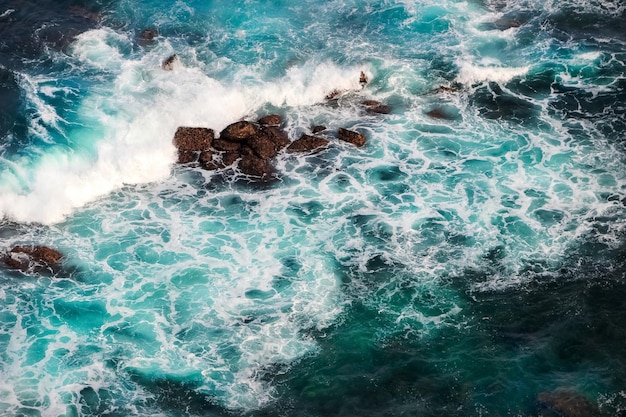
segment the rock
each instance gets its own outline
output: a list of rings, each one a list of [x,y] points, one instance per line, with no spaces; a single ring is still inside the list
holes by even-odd
[[[9,251],[1,260],[10,268],[24,272],[45,273],[57,273],[60,269],[60,264],[63,257],[62,253],[54,249],[44,246],[16,246]]]
[[[266,135],[259,135],[252,138],[247,141],[247,146],[260,158],[264,159],[268,159],[272,158],[277,155],[278,151],[276,146],[274,142]]]
[[[154,43],[154,39],[158,36],[158,31],[157,33],[156,29],[151,28],[147,28],[142,31],[138,39],[138,43],[141,45],[145,46],[150,45]]]
[[[177,163],[180,164],[185,164],[189,163],[196,162],[197,158],[197,153],[193,151],[188,151],[178,149],[178,156]]]
[[[247,121],[240,121],[232,124],[226,127],[220,134],[220,139],[224,140],[235,141],[241,141],[245,140],[254,136],[258,133],[258,127],[254,123]]]
[[[363,87],[368,83],[368,79],[366,75],[362,70],[360,73],[359,84]]]
[[[286,133],[282,130],[278,128],[274,127],[267,127],[263,129],[263,133],[274,143],[277,153],[283,149],[291,143]]]
[[[599,413],[597,407],[581,394],[573,390],[565,389],[561,389],[551,392],[543,392],[538,395],[538,400],[541,406],[561,417],[596,417]]]
[[[258,120],[258,124],[266,126],[279,126],[282,122],[282,118],[278,115],[274,114],[272,115],[268,115],[263,117]]]
[[[452,117],[446,113],[443,109],[439,108],[435,108],[426,113],[429,117],[436,119],[443,119],[448,120],[452,119]]]
[[[198,161],[201,167],[205,169],[215,169],[217,168],[214,163],[213,160],[213,152],[209,150],[205,151],[202,151],[198,157]]]
[[[172,54],[167,58],[163,61],[161,66],[163,70],[169,71],[173,70],[175,66],[178,62],[179,60],[176,54]]]
[[[228,140],[219,139],[215,139],[212,143],[212,147],[216,150],[221,151],[231,152],[235,151],[239,151],[242,145],[241,142],[235,142]]]
[[[221,155],[221,162],[224,167],[226,167],[234,164],[240,157],[240,156],[239,152],[226,152]]]
[[[212,144],[214,137],[214,133],[212,129],[193,127],[179,127],[175,134],[173,142],[176,147],[181,151],[201,151],[208,150]]]
[[[253,155],[243,156],[239,163],[239,169],[244,173],[251,176],[260,177],[265,177],[271,174],[271,167],[267,159],[263,159]]]
[[[323,131],[326,130],[326,126],[321,125],[317,125],[312,128],[312,133],[315,134]]]
[[[365,136],[357,132],[342,128],[339,128],[338,133],[338,138],[343,141],[350,143],[358,147],[362,147],[366,142]]]
[[[318,137],[304,134],[297,140],[292,142],[287,148],[287,152],[292,153],[304,152],[308,152],[315,151],[328,146],[329,142],[328,140]]]
[[[325,99],[328,100],[334,100],[338,98],[342,93],[342,92],[336,89],[334,89],[325,96]]]
[[[374,100],[367,100],[362,102],[362,105],[370,112],[383,114],[387,114],[391,112],[391,107],[389,106]]]

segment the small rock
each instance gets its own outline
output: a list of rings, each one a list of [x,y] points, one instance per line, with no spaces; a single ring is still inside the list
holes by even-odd
[[[219,139],[215,139],[212,143],[212,146],[215,150],[222,151],[230,152],[237,151],[241,148],[241,142],[235,142],[228,140]]]
[[[208,150],[206,151],[202,151],[198,157],[198,161],[201,167],[205,169],[216,169],[212,167],[216,166],[215,165],[213,161],[213,155],[212,151]]]
[[[450,117],[444,110],[439,108],[435,108],[426,113],[429,117],[436,119],[443,119],[447,120],[451,119],[451,115]]]
[[[178,58],[176,54],[172,54],[167,58],[163,61],[161,66],[163,70],[169,71],[173,70],[175,66],[178,62]]]
[[[596,406],[591,403],[588,399],[576,391],[567,389],[560,389],[552,392],[543,392],[538,395],[538,400],[541,405],[549,410],[554,412],[561,417],[596,417],[600,413]]]
[[[263,177],[267,176],[271,174],[271,167],[268,160],[257,157],[252,155],[242,157],[238,165],[240,170],[244,173],[251,176],[259,177]]]
[[[193,127],[179,127],[175,134],[173,142],[178,149],[184,151],[199,151],[208,150],[212,143],[214,138],[214,133],[212,129]]]
[[[226,127],[220,134],[220,139],[224,140],[237,141],[241,141],[245,140],[254,136],[258,133],[258,127],[254,123],[246,121],[240,121],[232,124]]]
[[[326,126],[321,125],[317,125],[312,128],[312,133],[315,134],[323,131],[326,130]]]
[[[240,157],[240,156],[239,152],[226,152],[221,155],[221,161],[224,167],[226,167],[234,164]]]
[[[148,28],[143,30],[138,39],[139,44],[145,46],[150,45],[154,43],[154,39],[158,36],[158,31],[157,33],[156,29],[150,28]]]
[[[391,107],[389,106],[374,100],[367,100],[362,102],[362,105],[370,112],[383,114],[387,114],[391,112]]]
[[[343,141],[350,143],[358,147],[362,147],[366,142],[365,136],[357,132],[343,128],[339,128],[338,133],[338,138]]]
[[[272,126],[278,126],[282,123],[282,119],[279,115],[275,114],[271,114],[273,115],[268,115],[263,117],[258,120],[259,125]]]
[[[16,246],[9,251],[1,260],[10,268],[24,272],[47,273],[55,273],[59,271],[61,262],[63,255],[58,251],[45,246],[33,246],[29,247],[21,246]]]
[[[292,153],[305,152],[309,152],[321,149],[327,147],[330,142],[326,139],[314,136],[304,134],[297,140],[292,142],[287,148],[287,152]]]
[[[334,100],[338,98],[341,94],[341,91],[334,89],[325,96],[325,99],[328,100]]]
[[[366,75],[362,70],[360,73],[359,84],[363,87],[368,83],[368,79]]]

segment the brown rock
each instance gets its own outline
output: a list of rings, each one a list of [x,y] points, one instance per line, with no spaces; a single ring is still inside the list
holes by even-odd
[[[343,141],[350,143],[358,147],[362,147],[366,142],[365,136],[357,132],[343,128],[339,128],[338,133],[338,138]]]
[[[214,138],[214,133],[212,129],[193,127],[179,127],[175,134],[173,142],[178,149],[184,151],[201,151],[209,149]]]
[[[429,117],[437,119],[449,119],[449,117],[443,110],[439,108],[436,108],[431,110],[426,113]]]
[[[235,141],[243,141],[250,138],[254,136],[258,133],[258,127],[254,123],[246,121],[240,121],[232,124],[226,127],[220,134],[220,139],[224,140]]]
[[[241,142],[235,142],[228,140],[219,139],[215,139],[212,143],[212,147],[217,150],[220,151],[224,151],[229,152],[238,151],[241,147]]]
[[[142,31],[138,39],[138,43],[141,45],[145,46],[153,44],[154,40],[158,35],[158,33],[155,29],[151,28],[147,28]]]
[[[338,98],[342,93],[340,90],[334,89],[325,96],[326,99],[329,100],[333,100]]]
[[[556,413],[562,417],[594,417],[598,416],[599,412],[596,406],[589,401],[586,397],[576,391],[567,389],[560,389],[552,392],[543,392],[538,395],[538,402],[544,407]]]
[[[271,174],[271,167],[267,159],[259,158],[251,155],[251,156],[243,156],[239,163],[239,169],[244,173],[251,176],[259,177],[263,177],[267,176]]]
[[[180,164],[185,164],[189,163],[196,162],[197,158],[197,153],[193,151],[187,151],[179,149],[178,152],[178,156],[177,163]]]
[[[305,152],[309,152],[319,150],[328,146],[329,141],[323,138],[318,137],[310,135],[303,134],[299,139],[291,143],[287,148],[287,152],[292,153]]]
[[[323,131],[326,130],[326,126],[321,125],[317,125],[312,128],[312,133],[315,134]]]
[[[235,163],[240,157],[240,156],[239,152],[226,152],[221,155],[221,161],[224,167],[229,166]]]
[[[291,143],[286,133],[282,130],[278,128],[274,127],[267,127],[263,129],[263,133],[267,135],[267,136],[274,144],[277,152],[278,152],[287,146]]]
[[[198,162],[199,162],[201,167],[205,169],[216,169],[216,167],[213,161],[213,153],[209,150],[201,152],[198,158]]]
[[[263,159],[268,159],[272,158],[277,155],[278,151],[274,142],[270,139],[268,135],[262,135],[262,134],[250,139],[247,143],[248,147],[259,157]]]
[[[19,270],[23,272],[34,272],[38,273],[45,272],[58,272],[63,255],[58,251],[45,246],[16,246],[5,255],[2,260],[9,268]]]
[[[391,109],[390,106],[383,104],[380,102],[373,100],[367,100],[362,102],[362,104],[367,110],[367,111],[375,113],[386,114],[390,113]]]
[[[278,115],[274,114],[272,115],[268,115],[263,117],[258,120],[259,125],[272,126],[279,126],[282,122],[282,118]]]

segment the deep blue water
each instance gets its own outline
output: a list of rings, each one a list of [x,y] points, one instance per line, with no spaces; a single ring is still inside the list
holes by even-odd
[[[602,416],[626,414],[626,5],[619,0],[565,1],[263,1],[1,0],[0,5],[0,252],[18,245],[48,245],[64,253],[63,269],[53,277],[0,268],[0,416],[560,416],[545,400],[546,393],[571,392]],[[321,124],[332,146],[313,155],[278,155],[274,181],[255,182],[237,170],[207,171],[192,165],[177,165],[172,139],[178,126],[199,126],[219,130],[240,119],[254,120],[278,112],[292,141]],[[340,126],[360,131],[368,140],[363,149],[339,142],[332,137]],[[390,114],[368,113],[359,103],[373,99],[390,106]],[[161,69],[161,61],[175,52],[179,58],[172,72]],[[358,80],[362,70],[370,81],[363,89]],[[158,34],[152,39],[141,38],[147,28]],[[325,99],[334,90],[341,92],[337,100]]]

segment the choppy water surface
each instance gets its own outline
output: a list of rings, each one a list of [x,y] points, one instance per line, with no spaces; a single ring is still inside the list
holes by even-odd
[[[513,416],[560,415],[545,400],[546,393],[573,392],[600,415],[613,416],[626,411],[625,207],[626,9],[620,1],[425,2],[409,1],[362,2],[350,0],[285,2],[159,1],[101,1],[27,2],[10,0],[0,5],[0,217],[1,250],[31,244],[54,246],[65,254],[64,270],[53,278],[0,269],[0,414],[14,416],[211,416],[216,415],[293,416]],[[332,145],[313,155],[278,155],[276,180],[254,182],[237,170],[211,171],[177,164],[172,139],[178,125],[222,129],[241,118],[253,120],[270,113],[279,113],[292,140],[322,124]],[[369,140],[362,149],[332,139],[339,126],[361,131]],[[370,98],[391,106],[390,114],[367,113],[360,103]],[[174,53],[180,58],[173,71],[161,70],[161,60]],[[158,34],[153,40],[141,38],[146,27]],[[364,89],[358,84],[361,70],[370,78]],[[335,89],[343,93],[336,101],[325,99]]]

